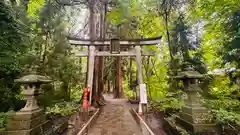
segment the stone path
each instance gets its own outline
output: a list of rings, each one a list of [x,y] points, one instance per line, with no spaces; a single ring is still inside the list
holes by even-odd
[[[107,105],[105,105],[100,114],[96,122],[89,132],[88,135],[142,135],[142,134],[139,127],[137,125],[130,112],[129,113],[130,107],[127,105],[126,100],[120,99],[114,99],[109,96],[105,96],[105,97],[107,101]]]

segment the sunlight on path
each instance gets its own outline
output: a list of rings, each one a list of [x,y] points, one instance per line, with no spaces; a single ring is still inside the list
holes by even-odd
[[[126,104],[126,100],[122,99],[114,99],[110,97],[112,96],[106,95],[105,94],[106,101],[107,99],[107,104],[102,110],[96,122],[92,128],[89,132],[88,135],[142,135],[142,134],[139,127],[137,125],[135,121],[129,111],[130,107]]]

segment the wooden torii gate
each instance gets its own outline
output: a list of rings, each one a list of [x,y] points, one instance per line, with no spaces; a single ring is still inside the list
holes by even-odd
[[[142,114],[142,106],[143,104],[147,104],[147,100],[146,89],[145,85],[143,81],[142,60],[142,56],[153,56],[155,52],[150,52],[142,51],[140,46],[144,46],[155,45],[159,43],[160,43],[162,37],[158,37],[153,38],[135,39],[121,39],[123,40],[116,39],[96,40],[87,40],[78,38],[68,37],[70,45],[74,45],[83,46],[88,46],[88,50],[87,51],[78,53],[77,56],[82,57],[88,57],[88,75],[87,86],[89,87],[90,97],[90,101],[91,101],[92,95],[93,80],[94,68],[94,64],[95,56],[135,56],[136,58],[137,67],[138,75],[138,83],[140,87],[140,97],[139,108],[138,112]],[[105,46],[109,48],[109,51],[99,51],[95,49],[98,46]],[[130,47],[134,47],[134,48],[127,51],[122,51],[121,48],[132,48]],[[90,103],[91,106],[91,102]]]

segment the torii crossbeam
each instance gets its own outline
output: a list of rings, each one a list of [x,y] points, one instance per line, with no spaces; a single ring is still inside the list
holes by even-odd
[[[162,36],[153,38],[135,39],[120,39],[122,40],[116,39],[96,40],[89,40],[71,37],[68,37],[70,45],[85,46],[89,46],[88,51],[84,52],[80,52],[77,56],[84,57],[88,57],[88,77],[87,84],[90,89],[90,101],[91,101],[92,95],[93,74],[94,72],[94,61],[95,56],[134,56],[136,57],[138,76],[138,83],[140,87],[140,97],[139,110],[139,114],[142,113],[142,104],[147,104],[147,100],[146,89],[143,81],[142,60],[142,56],[150,56],[154,55],[154,52],[146,52],[141,50],[141,46],[146,46],[159,44],[161,40]],[[99,51],[94,48],[98,46],[106,46],[110,48],[110,51]],[[123,47],[127,48],[134,47],[134,49],[126,51],[121,51],[122,46]],[[90,103],[91,106],[91,102]]]
[[[158,44],[161,40],[162,36],[158,37],[151,38],[135,39],[125,39],[119,40],[119,44],[121,45],[128,46],[132,46],[141,45],[139,46],[153,45]],[[70,44],[74,45],[91,46],[91,45],[96,46],[102,46],[111,45],[111,40],[113,39],[99,40],[89,40],[78,38],[72,37],[68,37],[69,41]],[[117,40],[116,38],[115,40]]]

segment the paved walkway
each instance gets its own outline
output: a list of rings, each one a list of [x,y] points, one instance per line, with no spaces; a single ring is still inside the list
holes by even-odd
[[[122,99],[114,99],[109,95],[105,95],[105,99],[107,100],[107,105],[104,106],[96,122],[89,132],[88,135],[142,135],[142,134],[139,127],[137,125],[130,112],[129,113],[130,107],[127,105],[126,100]]]

